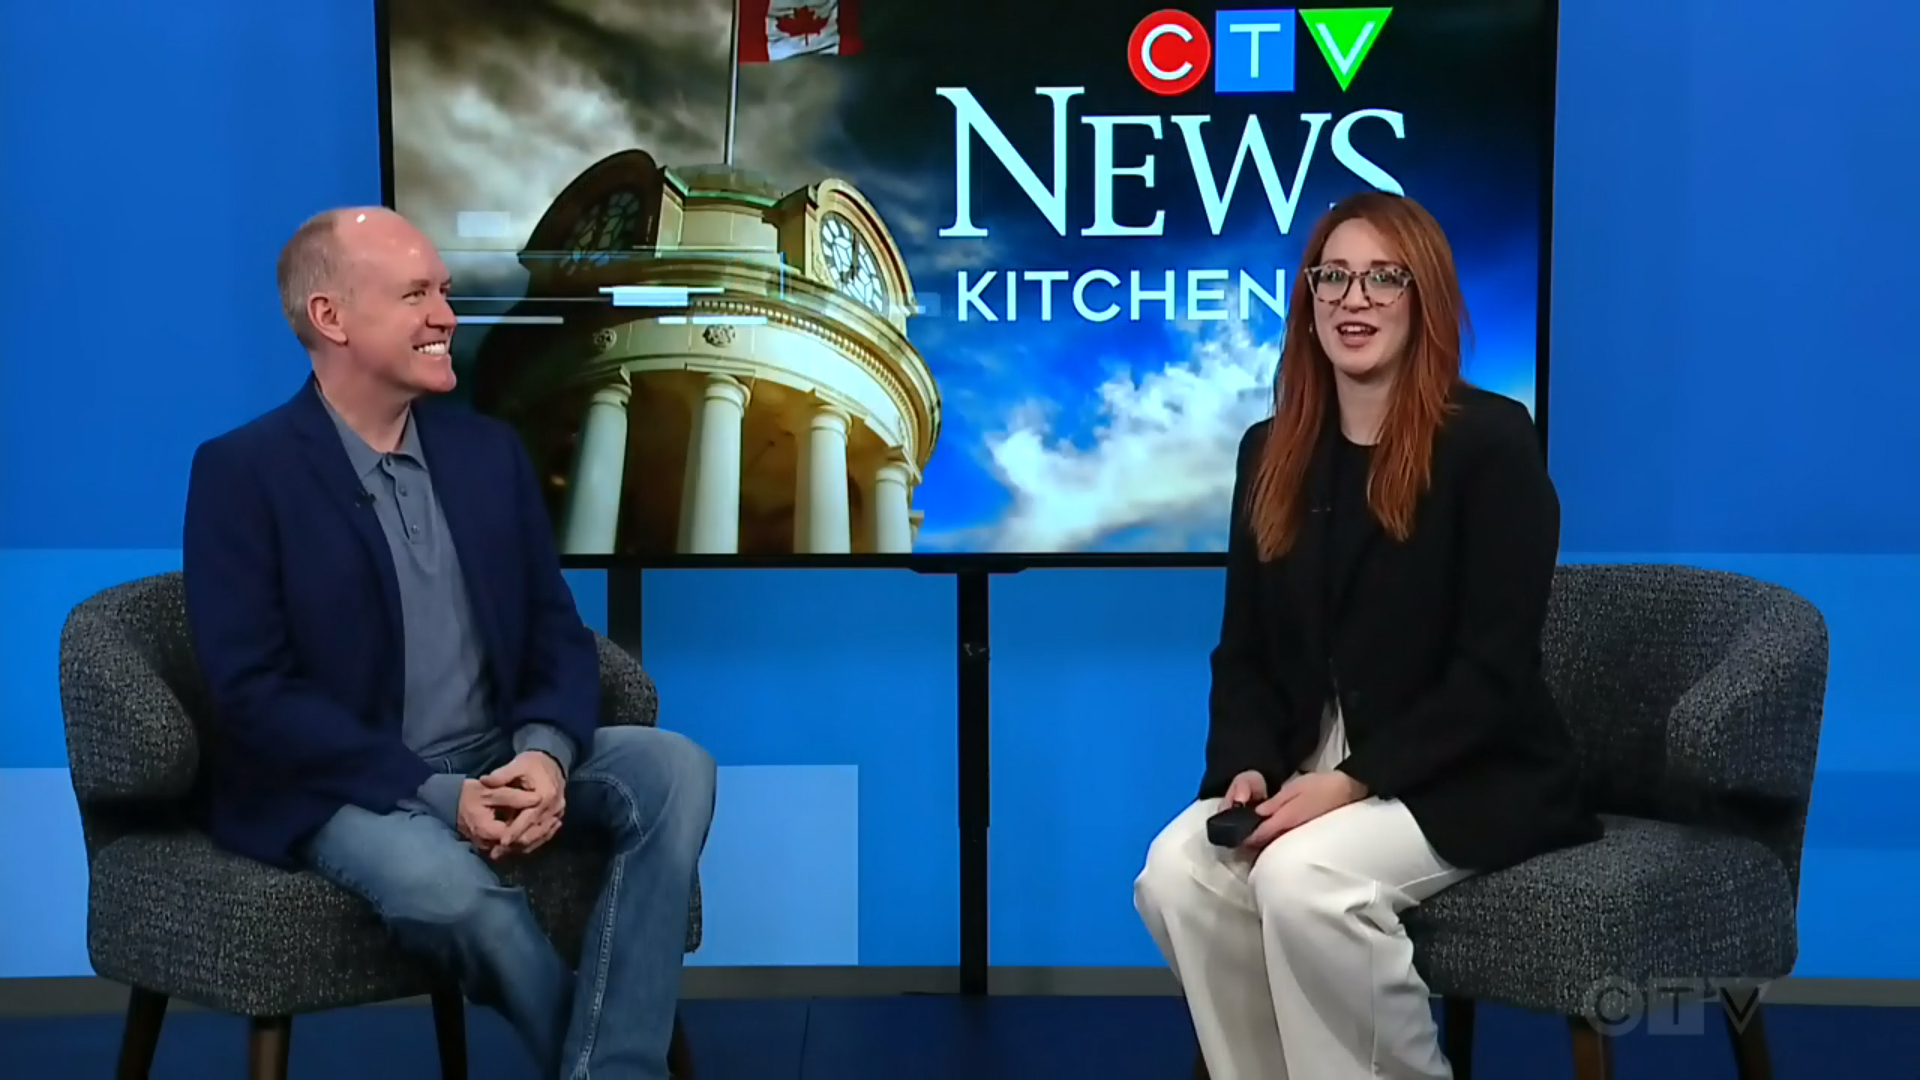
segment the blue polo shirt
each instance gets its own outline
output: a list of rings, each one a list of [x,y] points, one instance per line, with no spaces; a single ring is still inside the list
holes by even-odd
[[[445,770],[445,759],[481,746],[497,736],[492,683],[456,549],[432,486],[431,475],[410,413],[398,449],[386,454],[375,450],[326,405],[362,487],[370,495],[393,559],[402,607],[405,683],[403,738],[407,746],[437,768]],[[564,773],[570,772],[576,750],[570,737],[552,725],[532,722],[515,731],[514,751],[539,750],[555,758]],[[436,816],[451,825],[455,822],[463,774],[442,771],[426,780],[418,797]]]

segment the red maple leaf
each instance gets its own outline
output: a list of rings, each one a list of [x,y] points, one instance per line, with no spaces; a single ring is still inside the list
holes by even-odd
[[[820,33],[828,27],[828,20],[811,7],[802,6],[777,16],[774,21],[776,29],[789,37],[804,40]]]

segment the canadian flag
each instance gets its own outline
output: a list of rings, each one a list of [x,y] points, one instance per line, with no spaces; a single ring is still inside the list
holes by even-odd
[[[739,28],[738,56],[741,63],[767,63],[810,54],[850,55],[859,51],[860,43],[857,26],[858,0],[739,0]]]

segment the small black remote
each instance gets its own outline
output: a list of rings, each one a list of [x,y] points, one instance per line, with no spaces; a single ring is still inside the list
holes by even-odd
[[[1250,804],[1237,804],[1214,815],[1208,820],[1207,827],[1208,838],[1213,845],[1225,848],[1237,848],[1243,844],[1265,819]]]

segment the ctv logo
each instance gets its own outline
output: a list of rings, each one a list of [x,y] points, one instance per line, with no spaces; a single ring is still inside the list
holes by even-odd
[[[1216,12],[1212,37],[1200,21],[1185,11],[1166,9],[1147,16],[1135,28],[1129,42],[1129,66],[1136,80],[1149,91],[1166,96],[1182,95],[1198,85],[1212,68],[1214,93],[1285,93],[1295,90],[1295,9],[1223,10]],[[1297,14],[1343,91],[1348,88],[1391,13],[1391,8],[1298,9]]]

